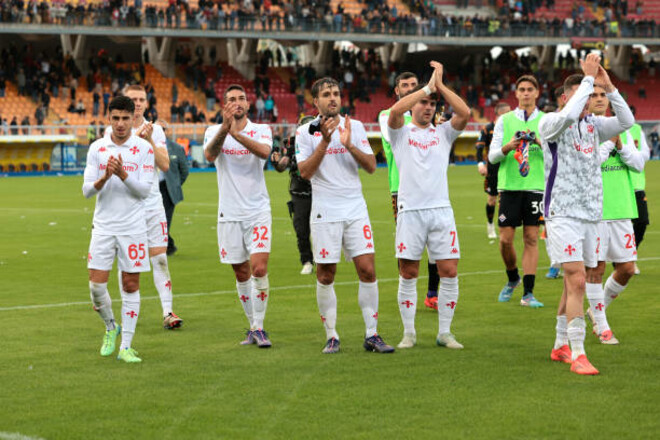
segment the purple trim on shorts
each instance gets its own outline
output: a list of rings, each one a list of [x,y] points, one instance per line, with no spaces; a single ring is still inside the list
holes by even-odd
[[[557,157],[558,147],[556,142],[548,142],[548,146],[550,150],[553,162],[550,171],[547,181],[546,186],[544,198],[544,218],[548,220],[549,214],[549,208],[551,200],[552,192],[557,171],[558,164]]]

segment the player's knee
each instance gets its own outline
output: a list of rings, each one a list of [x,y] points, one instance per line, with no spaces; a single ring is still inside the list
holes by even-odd
[[[320,271],[317,271],[317,279],[319,283],[325,285],[329,285],[333,283],[334,281],[334,274],[330,272],[321,273]]]
[[[616,271],[618,275],[616,278],[619,278],[618,282],[623,285],[627,284],[627,283],[634,275],[634,263],[630,262],[621,264],[617,264]],[[624,281],[623,283],[620,281]]]
[[[538,239],[536,235],[530,234],[526,234],[524,237],[524,245],[527,247],[537,247]]]
[[[400,269],[400,275],[405,279],[413,279],[418,278],[419,271],[418,268],[413,267],[401,266]]]
[[[248,264],[242,264],[238,265],[232,265],[235,274],[236,280],[240,282],[244,282],[248,280],[250,277],[250,268]]]
[[[358,277],[360,281],[368,283],[372,283],[376,281],[376,277],[375,270],[373,264],[371,265],[363,265],[359,267],[357,271],[358,273]]]
[[[439,269],[438,273],[439,277],[444,278],[456,278],[457,276],[457,268],[455,267],[452,267],[448,268],[443,268]]]
[[[139,280],[138,280],[127,278],[122,281],[123,289],[124,292],[129,293],[133,293],[139,290]]]
[[[255,278],[260,278],[266,275],[267,273],[267,265],[265,264],[261,264],[261,263],[253,266],[252,271],[252,276],[257,277]]]

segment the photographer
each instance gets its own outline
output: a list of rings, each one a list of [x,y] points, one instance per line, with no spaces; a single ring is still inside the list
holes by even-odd
[[[295,136],[293,137],[284,139],[282,148],[273,148],[273,152],[271,155],[271,160],[275,168],[278,172],[282,172],[289,167],[290,180],[289,191],[292,199],[287,203],[290,215],[292,215],[302,267],[301,274],[306,275],[313,273],[313,258],[310,241],[310,225],[311,199],[312,193],[310,181],[302,178],[299,171],[295,155]],[[315,119],[311,116],[303,116],[300,121],[301,125]]]

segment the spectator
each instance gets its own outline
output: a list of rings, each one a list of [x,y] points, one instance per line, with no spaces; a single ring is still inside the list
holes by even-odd
[[[98,92],[95,90],[93,94],[93,105],[92,116],[96,117],[99,115],[100,107],[100,102],[101,98]]]
[[[21,122],[22,129],[22,133],[25,135],[29,135],[29,131],[28,127],[30,124],[30,120],[29,116],[26,115]]]
[[[107,115],[109,103],[111,96],[109,90],[106,88],[104,88],[103,93],[103,103],[104,107],[103,114],[104,118]]]
[[[265,115],[265,103],[261,95],[259,95],[256,100],[255,105],[257,112],[256,118],[258,121],[262,121]]]
[[[19,134],[18,123],[16,116],[14,116],[11,121],[10,124],[11,129],[10,130],[12,135],[17,135]]]

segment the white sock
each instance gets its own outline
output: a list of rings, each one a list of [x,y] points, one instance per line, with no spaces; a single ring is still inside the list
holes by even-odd
[[[253,316],[252,327],[255,329],[263,329],[263,320],[264,322],[269,296],[269,283],[268,276],[267,274],[262,277],[252,277],[252,288]]]
[[[317,287],[316,292],[317,298],[317,302],[322,321],[326,331],[327,340],[333,338],[339,339],[338,335],[335,328],[337,316],[337,301],[334,289],[334,282],[328,285],[324,285],[317,281]]]
[[[358,290],[358,302],[361,309],[366,328],[366,338],[369,338],[377,333],[378,305],[379,299],[378,285],[377,281],[370,283],[360,282]]]
[[[172,294],[172,285],[169,273],[167,255],[164,253],[151,257],[154,284],[159,295],[163,311],[163,316],[166,316],[172,312],[173,295]]]
[[[576,317],[568,324],[568,328],[567,333],[571,348],[572,354],[572,360],[576,360],[578,356],[586,354],[584,349],[585,329],[585,322],[584,317]]]
[[[131,347],[132,340],[135,332],[138,318],[140,311],[140,294],[139,290],[132,293],[125,293],[122,288],[121,294],[122,300],[122,324],[121,343],[120,350]]]
[[[554,349],[558,349],[565,345],[569,344],[567,329],[567,319],[566,315],[558,315],[556,318],[557,321],[556,326],[556,338],[554,346]]]
[[[450,333],[450,329],[459,294],[458,277],[449,278],[443,277],[440,279],[440,283],[438,293],[438,307],[439,329],[438,334],[441,335],[446,333]]]
[[[404,334],[412,335],[416,335],[415,326],[415,319],[417,299],[417,292],[416,290],[417,278],[406,279],[399,275],[398,302],[400,313],[404,328]]]
[[[252,325],[253,319],[253,304],[251,299],[252,295],[252,283],[250,279],[246,281],[242,282],[236,281],[236,286],[239,300],[240,300],[249,323],[251,331],[253,329]]]
[[[609,307],[610,303],[615,299],[625,290],[626,286],[621,285],[615,280],[611,274],[607,280],[606,280],[604,288],[605,304],[605,308]]]
[[[604,300],[604,293],[602,285],[599,283],[586,283],[586,294],[599,332],[602,333],[610,329],[606,316]]]
[[[107,330],[115,330],[115,324],[114,315],[112,309],[112,301],[107,289],[107,283],[97,283],[90,281],[89,284],[91,299],[95,310],[97,311],[104,322]]]

